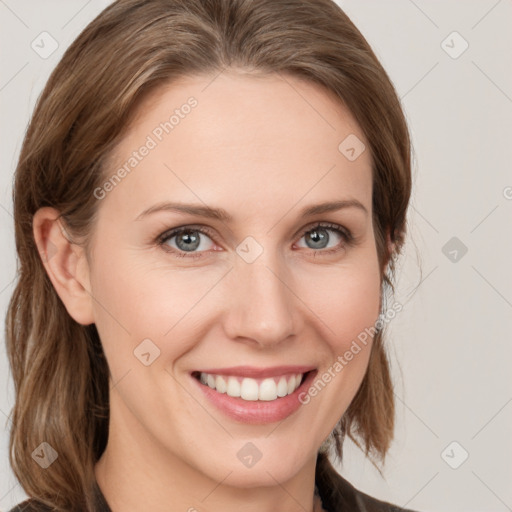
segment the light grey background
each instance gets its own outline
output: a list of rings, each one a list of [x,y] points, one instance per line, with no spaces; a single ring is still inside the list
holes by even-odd
[[[388,327],[398,409],[396,438],[382,479],[354,446],[347,442],[342,474],[360,489],[379,498],[422,511],[512,511],[512,435],[512,381],[510,377],[512,310],[512,250],[510,222],[512,215],[512,144],[511,1],[348,0],[339,2],[371,44],[396,85],[410,124],[415,150],[413,198],[409,219],[410,238],[400,265],[401,273],[395,298],[405,307]],[[71,41],[110,2],[95,0],[0,0],[0,156],[1,162],[0,185],[0,309],[3,319],[14,282],[15,267],[11,190],[12,175],[27,123],[36,99],[50,73]],[[0,509],[5,511],[26,497],[7,464],[9,417],[13,401],[13,390],[2,334],[0,353]],[[59,45],[53,54],[44,60],[30,46],[43,30],[49,32]],[[466,452],[470,455],[457,469],[450,468],[461,463]],[[444,246],[455,236],[455,245]],[[463,256],[461,243],[468,248]],[[470,45],[460,56],[466,42]]]

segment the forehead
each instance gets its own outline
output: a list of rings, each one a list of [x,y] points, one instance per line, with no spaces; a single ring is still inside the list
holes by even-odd
[[[301,207],[314,201],[357,198],[371,209],[371,156],[363,133],[348,109],[336,98],[320,86],[286,74],[258,75],[224,72],[219,75],[189,76],[160,88],[141,103],[106,172],[106,180],[122,167],[126,170],[120,183],[114,186],[106,201],[122,213],[134,208],[143,209],[155,202],[179,199],[221,206],[225,209],[243,207],[249,214],[254,206],[263,209],[271,206],[290,209],[299,202]],[[356,159],[347,158],[346,145],[354,147],[357,153],[366,148]]]

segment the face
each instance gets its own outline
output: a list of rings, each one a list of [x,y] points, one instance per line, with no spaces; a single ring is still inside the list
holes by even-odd
[[[284,481],[315,461],[317,450],[344,413],[360,385],[368,363],[371,341],[345,357],[360,333],[377,321],[380,304],[380,276],[372,220],[372,188],[371,157],[367,149],[354,159],[367,141],[350,113],[321,88],[289,76],[252,76],[225,72],[217,77],[193,76],[162,88],[145,101],[106,171],[105,186],[95,192],[99,205],[88,265],[92,312],[111,371],[111,434],[152,467],[179,465],[217,480],[230,472],[230,484],[248,487]],[[340,208],[311,210],[314,206],[336,202]]]

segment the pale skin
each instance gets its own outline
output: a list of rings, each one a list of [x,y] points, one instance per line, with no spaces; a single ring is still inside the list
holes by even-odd
[[[164,87],[146,101],[116,151],[107,178],[139,148],[158,125],[193,95],[199,104],[99,203],[88,258],[83,248],[70,242],[53,208],[41,208],[34,217],[34,235],[41,254],[47,254],[51,242],[55,254],[45,261],[46,270],[67,311],[78,323],[97,325],[110,370],[110,432],[107,448],[95,468],[96,479],[113,511],[174,510],[269,512],[312,511],[316,454],[351,402],[367,369],[371,342],[308,403],[281,422],[251,426],[228,417],[214,407],[198,390],[190,374],[194,369],[246,365],[264,367],[294,364],[314,365],[319,375],[328,370],[365,328],[374,325],[380,311],[380,276],[372,220],[372,179],[370,150],[350,162],[338,149],[340,142],[353,133],[369,147],[360,128],[347,109],[317,86],[286,75],[256,77],[229,70],[218,76],[194,76]],[[137,218],[145,209],[166,201],[221,207],[233,217],[229,222],[166,210]],[[175,236],[160,246],[155,240],[163,232],[180,226],[208,227],[212,236],[195,232],[201,239],[197,258],[176,256],[185,252]],[[350,244],[330,228],[317,228],[330,239],[318,250],[306,234],[320,222],[339,225],[354,235]],[[341,199],[362,204],[301,218],[304,207]],[[151,339],[161,354],[150,366],[144,366],[133,354],[143,339]],[[235,250],[249,235],[264,249],[254,262],[248,263]],[[249,469],[236,455],[247,442],[253,442],[263,457]]]

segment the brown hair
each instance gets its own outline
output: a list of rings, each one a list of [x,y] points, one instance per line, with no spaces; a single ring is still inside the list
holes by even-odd
[[[117,0],[89,24],[66,51],[39,98],[25,136],[15,175],[14,196],[15,237],[19,260],[17,285],[10,301],[7,318],[7,350],[14,380],[16,397],[10,440],[10,465],[27,494],[58,510],[93,510],[94,466],[107,444],[109,410],[109,372],[95,325],[82,326],[71,318],[49,280],[35,244],[32,228],[33,214],[44,205],[57,208],[70,233],[87,242],[99,204],[92,191],[104,182],[107,160],[122,137],[139,103],[157,88],[187,74],[217,73],[228,67],[263,73],[288,73],[321,85],[348,107],[369,141],[373,167],[373,220],[383,288],[393,287],[394,258],[401,250],[406,230],[406,213],[411,190],[410,143],[407,125],[395,89],[367,42],[341,9],[332,0]],[[334,432],[336,451],[341,460],[343,436],[347,434],[372,458],[383,460],[393,437],[394,402],[388,362],[383,344],[382,329],[375,335],[368,368],[358,392]],[[58,460],[43,472],[30,455],[43,440],[58,450]],[[318,475],[331,488],[336,474],[327,456],[320,456]],[[386,245],[386,232],[395,244],[392,254]]]

